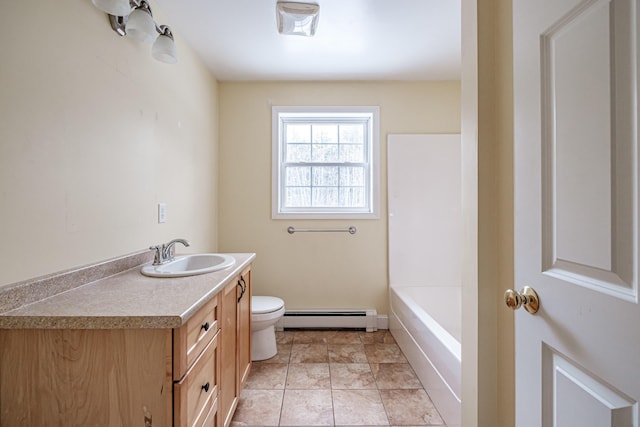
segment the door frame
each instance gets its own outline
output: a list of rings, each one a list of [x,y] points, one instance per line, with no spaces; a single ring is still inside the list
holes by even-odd
[[[462,20],[461,124],[463,169],[462,180],[463,231],[462,302],[462,424],[466,427],[486,426],[513,427],[515,420],[514,315],[504,305],[502,298],[505,289],[513,287],[513,112],[512,89],[512,0],[461,0]]]
[[[462,44],[461,59],[462,63],[461,80],[461,128],[462,178],[462,208],[463,230],[462,259],[462,333],[461,341],[462,357],[462,422],[464,426],[474,427],[478,426],[478,392],[479,388],[478,377],[478,332],[482,325],[478,321],[478,189],[478,49],[477,0],[461,0]]]

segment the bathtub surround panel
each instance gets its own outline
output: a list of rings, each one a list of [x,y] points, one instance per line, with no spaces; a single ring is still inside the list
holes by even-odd
[[[282,298],[289,309],[336,309],[371,308],[382,314],[388,313],[387,268],[387,212],[385,203],[387,190],[386,178],[387,160],[386,140],[389,133],[424,133],[429,132],[456,133],[460,131],[460,84],[456,81],[432,82],[220,82],[220,181],[234,184],[220,186],[219,206],[221,223],[219,245],[221,251],[232,252],[249,250],[258,254],[254,269],[256,279],[254,291],[256,295],[274,295]],[[380,108],[380,219],[375,220],[271,220],[271,107],[276,105],[295,106],[343,106],[374,105]],[[287,233],[288,226],[303,229],[329,228],[341,229],[352,225],[357,228],[357,233]]]
[[[3,2],[0,17],[0,35],[6,42],[0,48],[4,64],[0,68],[0,157],[0,234],[7,243],[0,247],[0,286],[126,254],[178,235],[188,237],[195,252],[216,251],[217,145],[217,81],[179,36],[175,39],[181,58],[177,64],[167,65],[154,60],[149,53],[149,46],[119,36],[111,30],[106,14],[94,7],[90,1],[61,0],[54,2]],[[166,203],[169,214],[166,223],[158,225],[157,206],[160,201]],[[168,22],[161,9],[151,0],[154,16],[160,22]],[[74,25],[60,25],[71,17]]]
[[[461,286],[461,253],[462,231],[461,201],[461,151],[460,134],[445,135],[426,134],[422,135],[388,135],[388,173],[389,247],[389,274],[392,286]]]

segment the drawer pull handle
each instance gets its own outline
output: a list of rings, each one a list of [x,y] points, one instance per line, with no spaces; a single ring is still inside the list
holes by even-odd
[[[240,287],[241,291],[240,295],[237,299],[238,304],[239,303],[243,296],[245,292],[246,288],[243,287],[240,280],[239,279],[236,285],[238,286],[236,287]]]
[[[201,387],[205,392],[208,392],[210,387],[210,383],[208,382]]]
[[[201,326],[201,329],[204,329],[205,332],[209,330],[210,326],[211,325],[207,322],[204,322],[206,323]]]

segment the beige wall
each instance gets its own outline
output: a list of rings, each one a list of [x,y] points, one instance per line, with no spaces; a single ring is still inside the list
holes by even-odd
[[[254,293],[281,296],[289,309],[328,308],[375,308],[380,313],[388,313],[387,290],[386,138],[388,133],[460,133],[460,82],[406,83],[367,83],[349,82],[345,83],[220,83],[220,225],[219,248],[224,251],[256,251]],[[271,109],[271,105],[380,105],[381,202],[380,219],[340,221],[271,220]],[[354,224],[358,234],[338,233],[301,233],[290,235],[285,230],[291,225],[300,228],[342,228]],[[414,274],[421,274],[418,267]]]
[[[217,144],[217,83],[175,31],[179,57],[177,65],[165,65],[150,58],[150,47],[116,35],[110,28],[106,15],[93,7],[90,1],[59,0],[33,2],[3,1],[0,13],[0,137],[0,286],[140,250],[175,237],[191,239],[194,251],[216,250]],[[168,223],[157,224],[157,204],[161,200],[168,205]],[[155,17],[162,23],[171,23],[152,2]]]

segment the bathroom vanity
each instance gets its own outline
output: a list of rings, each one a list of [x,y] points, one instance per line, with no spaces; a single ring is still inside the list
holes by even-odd
[[[196,276],[176,278],[153,278],[142,276],[138,266],[0,313],[0,425],[14,426],[27,425],[159,427],[164,426],[229,426],[236,408],[240,392],[251,367],[251,263],[256,254],[233,254],[237,262],[225,270]]]

